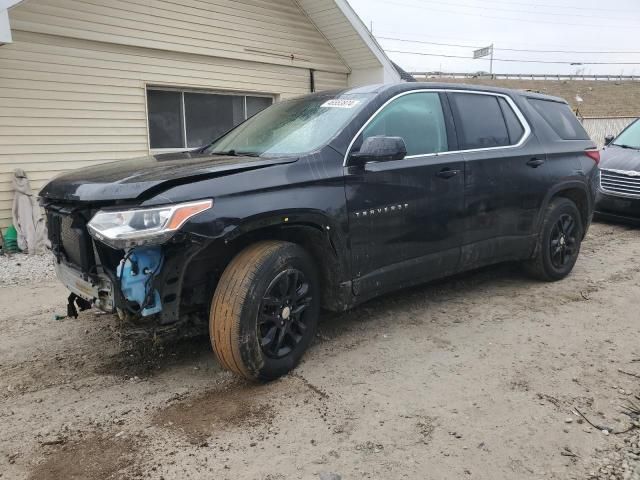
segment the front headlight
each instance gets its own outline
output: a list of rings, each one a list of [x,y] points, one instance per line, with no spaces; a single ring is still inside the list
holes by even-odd
[[[137,246],[162,244],[171,238],[182,226],[189,219],[213,206],[213,200],[200,201],[152,208],[112,211],[102,210],[96,213],[88,224],[89,233],[96,239],[116,249],[123,249]]]

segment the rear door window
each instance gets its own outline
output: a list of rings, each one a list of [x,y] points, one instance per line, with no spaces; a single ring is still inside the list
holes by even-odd
[[[509,136],[510,144],[515,145],[521,140],[525,130],[523,126],[514,111],[505,98],[499,96],[498,99],[506,124]]]
[[[466,93],[450,93],[451,104],[455,120],[459,143],[462,150],[497,147],[510,145],[510,141],[506,123],[497,97],[493,95]]]
[[[368,137],[377,136],[384,136],[401,137],[405,140],[408,156],[429,154],[447,151],[448,147],[447,133],[442,105],[438,92],[420,92],[404,95],[394,100],[381,111],[365,128],[359,143]]]
[[[571,110],[568,104],[547,100],[528,98],[529,102],[543,118],[546,122],[556,133],[562,140],[589,140],[589,136],[579,121]]]

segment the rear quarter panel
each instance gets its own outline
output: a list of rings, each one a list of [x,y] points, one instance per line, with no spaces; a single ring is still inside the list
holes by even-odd
[[[591,140],[563,140],[558,135],[535,109],[529,103],[523,95],[516,101],[529,120],[534,133],[540,141],[546,157],[545,167],[547,176],[546,198],[539,216],[539,223],[541,223],[545,209],[553,197],[566,190],[575,189],[583,191],[587,199],[586,223],[589,224],[593,213],[599,175],[598,168],[595,162],[585,154],[585,150],[596,148],[596,144]]]

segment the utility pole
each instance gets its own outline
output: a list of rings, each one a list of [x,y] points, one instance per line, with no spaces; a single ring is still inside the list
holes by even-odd
[[[491,48],[490,67],[490,75],[493,80],[493,69],[494,51],[494,44],[492,43],[490,48]]]

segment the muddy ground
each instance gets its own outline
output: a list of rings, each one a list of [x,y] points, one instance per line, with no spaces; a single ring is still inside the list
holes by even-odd
[[[596,425],[623,431],[630,423],[619,407],[640,392],[640,346],[640,230],[595,223],[572,276],[554,285],[535,282],[522,275],[517,265],[498,266],[387,296],[342,315],[324,314],[316,342],[295,373],[268,385],[249,385],[220,370],[205,338],[171,342],[155,353],[145,343],[124,345],[112,317],[85,311],[78,319],[54,320],[54,314],[65,312],[65,289],[51,281],[29,286],[2,286],[0,294],[0,479],[206,478],[211,479],[294,479],[333,478],[326,473],[336,473],[344,479],[555,479],[618,478],[619,465],[602,465],[603,458],[630,442],[629,435],[607,435],[591,427],[572,412],[577,409]]]

